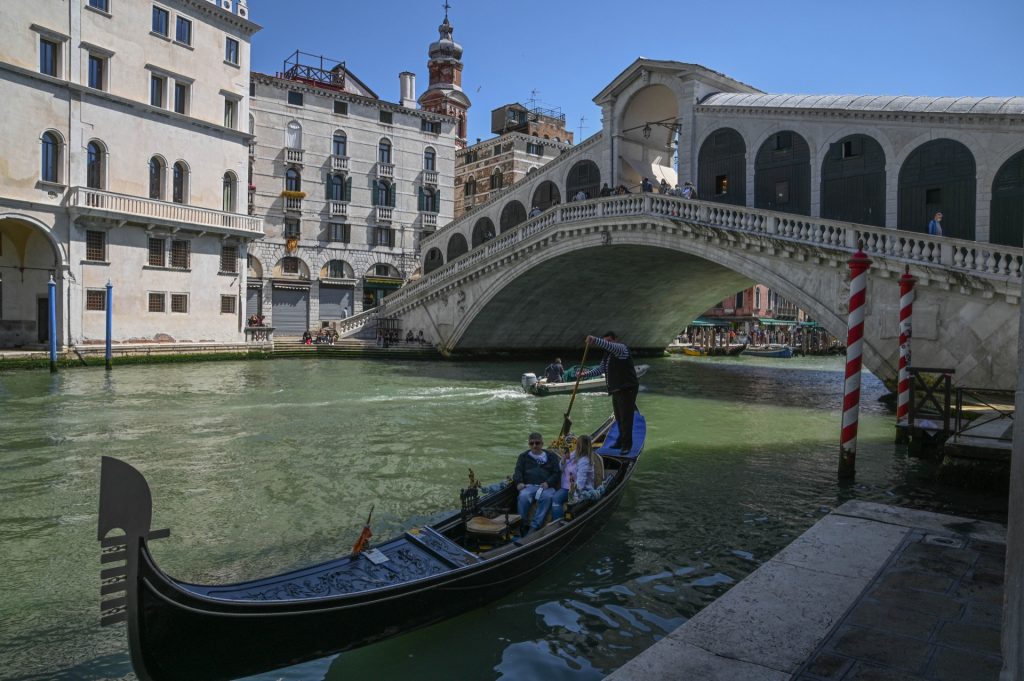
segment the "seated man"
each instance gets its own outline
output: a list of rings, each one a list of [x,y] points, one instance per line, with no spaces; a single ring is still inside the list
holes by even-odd
[[[561,475],[558,457],[553,453],[546,451],[543,447],[543,439],[540,433],[532,432],[528,439],[529,449],[519,455],[513,477],[513,483],[519,491],[518,502],[518,513],[523,519],[522,537],[530,530],[537,530],[543,525],[559,483]],[[529,528],[525,525],[530,505],[537,498],[537,507]]]

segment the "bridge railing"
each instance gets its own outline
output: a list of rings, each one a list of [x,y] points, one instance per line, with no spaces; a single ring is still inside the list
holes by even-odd
[[[648,193],[594,199],[558,206],[481,245],[387,297],[382,304],[390,313],[436,285],[470,270],[562,225],[595,219],[651,216],[730,231],[758,234],[796,243],[809,244],[851,253],[860,245],[867,255],[929,265],[995,280],[1001,279],[1018,287],[1024,266],[1024,248],[969,241],[757,209]]]

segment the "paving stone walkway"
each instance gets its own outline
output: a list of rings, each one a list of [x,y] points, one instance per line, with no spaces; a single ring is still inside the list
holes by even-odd
[[[609,681],[685,680],[690,681],[998,681],[1001,666],[1000,635],[1005,555],[1005,527],[991,523],[864,502],[847,502],[698,614],[608,677]]]

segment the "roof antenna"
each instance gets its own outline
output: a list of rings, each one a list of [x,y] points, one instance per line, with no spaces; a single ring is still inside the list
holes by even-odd
[[[580,119],[578,129],[579,129],[579,133],[578,134],[580,139],[582,139],[583,135],[583,131],[585,127],[584,125],[585,121],[585,116],[581,116]]]

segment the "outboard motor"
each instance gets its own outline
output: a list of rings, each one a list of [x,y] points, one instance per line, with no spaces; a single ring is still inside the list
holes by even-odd
[[[535,373],[524,373],[521,378],[521,384],[524,391],[528,393],[534,392],[534,387],[539,382]]]

